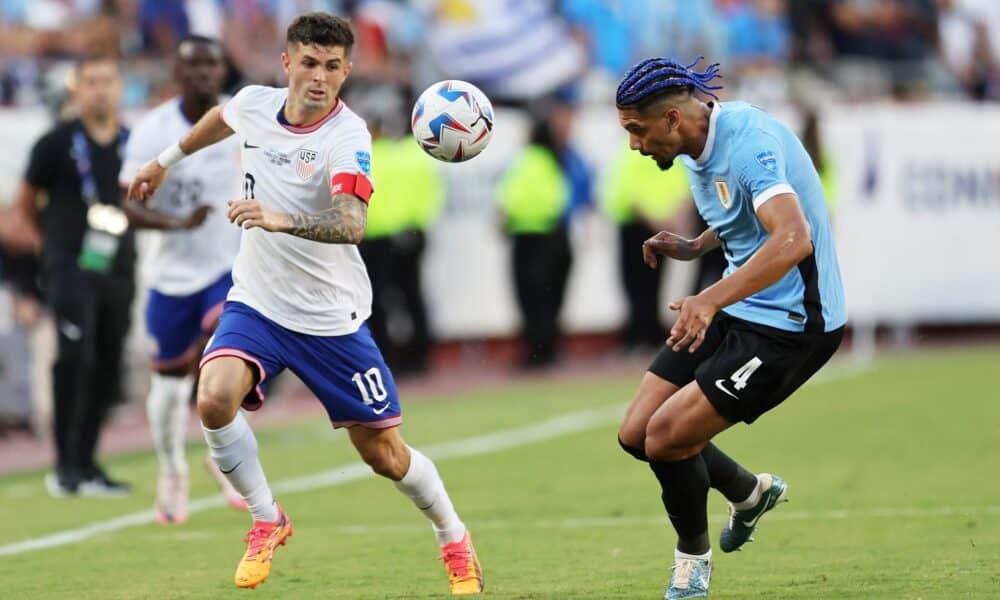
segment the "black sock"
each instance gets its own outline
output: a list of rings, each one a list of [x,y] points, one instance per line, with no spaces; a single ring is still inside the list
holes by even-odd
[[[677,550],[689,554],[703,554],[710,549],[707,519],[707,497],[710,484],[708,470],[701,454],[697,454],[687,459],[674,462],[650,462],[650,467],[660,483],[662,491],[661,499],[678,536]]]
[[[731,502],[741,502],[748,498],[757,484],[757,477],[745,469],[713,444],[709,442],[701,452],[708,472],[711,486],[719,491]]]

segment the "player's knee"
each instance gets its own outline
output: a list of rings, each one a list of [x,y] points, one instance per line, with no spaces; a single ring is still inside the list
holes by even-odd
[[[631,438],[635,436],[627,436],[623,426],[623,430],[619,432],[618,439],[619,444],[624,451],[638,460],[645,462],[649,462],[644,449],[644,440],[635,440]]]
[[[697,453],[699,449],[681,441],[668,430],[667,431],[654,434],[647,432],[644,447],[645,453],[649,461],[662,462],[675,462],[687,459]]]
[[[197,408],[202,423],[209,428],[217,428],[222,427],[231,422],[235,415],[242,400],[239,396],[239,391],[235,386],[221,378],[203,375],[199,381],[197,393]]]

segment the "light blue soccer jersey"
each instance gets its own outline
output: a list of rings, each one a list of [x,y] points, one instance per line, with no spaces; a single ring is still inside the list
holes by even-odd
[[[821,182],[810,158],[799,140],[789,128],[762,110],[742,102],[716,103],[713,107],[705,150],[699,158],[680,156],[688,170],[693,194],[699,213],[721,239],[728,264],[726,276],[745,264],[770,236],[756,214],[756,209],[769,199],[781,193],[796,193],[810,227],[814,252],[775,284],[724,309],[728,314],[741,319],[789,331],[825,332],[836,329],[846,324],[847,312],[832,231]]]

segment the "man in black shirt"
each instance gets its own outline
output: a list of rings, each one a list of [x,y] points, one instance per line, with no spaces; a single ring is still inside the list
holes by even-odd
[[[25,236],[40,238],[43,291],[55,318],[59,347],[53,370],[53,413],[57,460],[55,472],[45,479],[49,490],[55,497],[70,494],[104,495],[128,493],[128,486],[110,480],[94,460],[99,433],[108,411],[121,395],[122,355],[134,291],[135,244],[124,214],[118,207],[120,195],[117,180],[127,131],[120,125],[117,112],[121,93],[121,79],[117,64],[109,58],[85,58],[78,63],[73,97],[80,117],[57,125],[35,144],[16,202],[26,227],[34,230]]]

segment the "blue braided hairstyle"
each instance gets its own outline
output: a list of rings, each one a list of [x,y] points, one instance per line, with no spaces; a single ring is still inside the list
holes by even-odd
[[[665,91],[682,88],[695,89],[718,100],[718,96],[713,91],[722,89],[722,85],[709,85],[715,78],[719,77],[719,63],[710,64],[703,72],[692,70],[704,57],[700,56],[690,64],[685,66],[667,58],[651,58],[642,61],[631,68],[619,84],[616,94],[616,103],[619,108],[638,106],[658,97]]]

